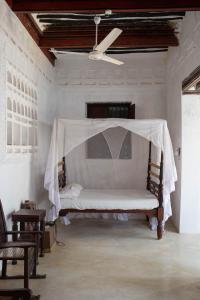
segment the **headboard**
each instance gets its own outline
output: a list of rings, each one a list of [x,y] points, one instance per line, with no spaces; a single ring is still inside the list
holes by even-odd
[[[61,189],[65,187],[66,183],[66,172],[65,161],[65,157],[63,157],[61,161],[58,164],[58,177],[59,189]]]

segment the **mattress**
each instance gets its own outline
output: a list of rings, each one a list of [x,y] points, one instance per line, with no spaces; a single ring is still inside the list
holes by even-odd
[[[105,210],[110,210],[117,209],[124,210],[139,209],[148,210],[159,207],[159,203],[157,199],[153,194],[146,190],[124,189],[123,190],[119,189],[83,189],[80,194],[80,196],[76,199],[71,199],[65,198],[60,200],[62,209],[73,209],[82,210],[86,209]]]

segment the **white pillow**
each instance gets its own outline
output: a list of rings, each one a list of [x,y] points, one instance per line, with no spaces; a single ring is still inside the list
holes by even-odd
[[[75,199],[79,197],[80,193],[83,188],[81,185],[77,184],[69,184],[60,191],[60,196],[61,200],[63,198]]]
[[[65,189],[64,187],[61,191],[60,189],[60,198],[63,199],[63,198],[74,199],[75,197],[74,193],[69,188],[68,190],[66,186]]]
[[[76,191],[80,191],[84,188],[79,184],[74,183],[67,185],[68,188],[73,190]]]

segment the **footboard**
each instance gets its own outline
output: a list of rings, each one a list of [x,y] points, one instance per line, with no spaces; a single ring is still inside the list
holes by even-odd
[[[162,239],[163,225],[163,219],[164,215],[163,204],[163,153],[161,150],[161,158],[160,165],[151,162],[151,148],[152,146],[150,141],[149,146],[149,154],[148,165],[147,184],[147,188],[151,193],[155,195],[159,202],[159,206],[157,209],[157,213],[158,225],[157,229],[158,239]]]

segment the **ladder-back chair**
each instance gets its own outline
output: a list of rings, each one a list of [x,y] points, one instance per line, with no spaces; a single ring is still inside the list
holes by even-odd
[[[45,278],[45,275],[37,275],[36,272],[37,259],[36,248],[36,243],[23,241],[8,241],[8,235],[15,236],[16,238],[16,234],[23,233],[20,231],[7,231],[6,223],[2,205],[1,200],[0,201],[0,261],[2,261],[2,273],[0,279],[24,279],[24,288],[29,288],[29,278]],[[24,275],[13,275],[11,276],[7,275],[7,261],[17,261],[19,260],[24,261]],[[34,231],[33,234],[39,234],[39,232]]]

